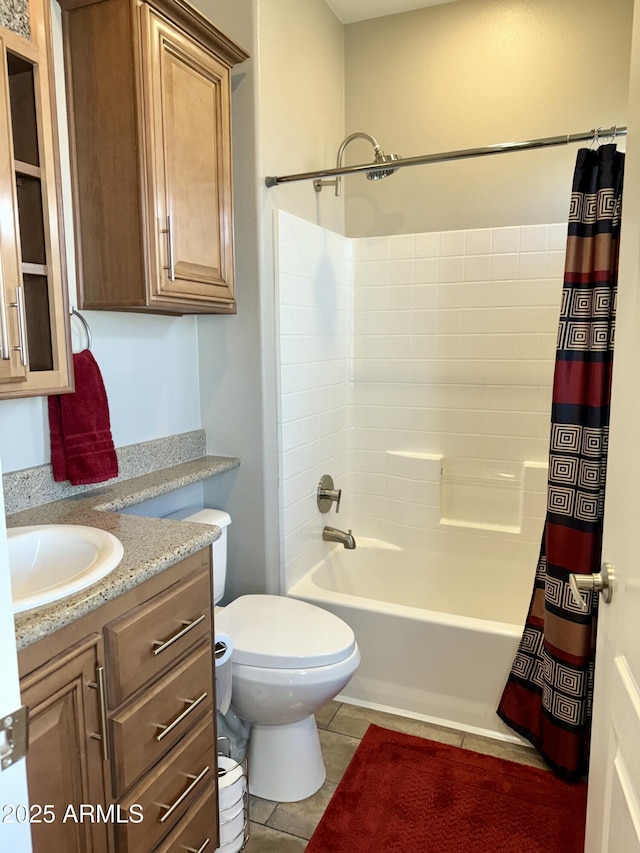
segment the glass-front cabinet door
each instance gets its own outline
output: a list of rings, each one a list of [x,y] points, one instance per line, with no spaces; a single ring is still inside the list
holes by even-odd
[[[27,41],[9,31],[0,29],[0,286],[2,293],[0,316],[1,357],[0,362],[0,397],[35,396],[72,390],[68,311],[60,234],[55,116],[49,66],[48,7],[37,0],[31,4],[33,42]]]

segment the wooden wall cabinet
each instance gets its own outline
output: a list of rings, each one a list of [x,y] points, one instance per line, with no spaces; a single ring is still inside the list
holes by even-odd
[[[0,398],[44,395],[72,390],[70,343],[67,291],[63,252],[59,190],[58,157],[50,46],[49,6],[40,0],[30,3],[33,42],[0,27]]]
[[[215,720],[215,672],[213,641],[210,551],[208,547],[20,654],[21,681],[22,699],[29,709],[30,741],[26,759],[30,804],[53,805],[56,822],[33,825],[33,853],[150,853],[157,850],[215,850],[218,845],[217,772]],[[80,823],[62,820],[68,805],[82,804],[100,805],[109,819]]]
[[[249,56],[184,0],[101,0],[61,0],[65,46],[79,284],[83,308],[146,311],[161,313],[234,313],[236,309],[234,279],[230,99],[230,69]]]

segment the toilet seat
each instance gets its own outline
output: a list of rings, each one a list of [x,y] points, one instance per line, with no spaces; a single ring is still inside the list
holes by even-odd
[[[233,662],[250,666],[289,669],[325,666],[342,661],[350,656],[356,647],[355,637],[351,628],[335,615],[318,607],[299,600],[275,595],[246,595],[238,598],[216,613],[216,627],[233,638]]]

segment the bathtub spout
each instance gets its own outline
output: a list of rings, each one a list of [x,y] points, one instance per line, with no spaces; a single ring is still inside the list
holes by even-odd
[[[351,530],[350,528],[347,533],[333,527],[325,526],[323,530],[323,540],[329,542],[336,542],[342,544],[347,549],[356,549],[356,542]]]

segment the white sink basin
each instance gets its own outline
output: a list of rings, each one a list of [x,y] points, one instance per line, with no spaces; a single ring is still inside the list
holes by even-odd
[[[50,525],[15,527],[7,529],[9,562],[12,587],[13,612],[17,613],[62,599],[91,585],[104,577],[121,562],[123,554],[123,547],[120,541],[109,532],[89,526],[56,524]]]

